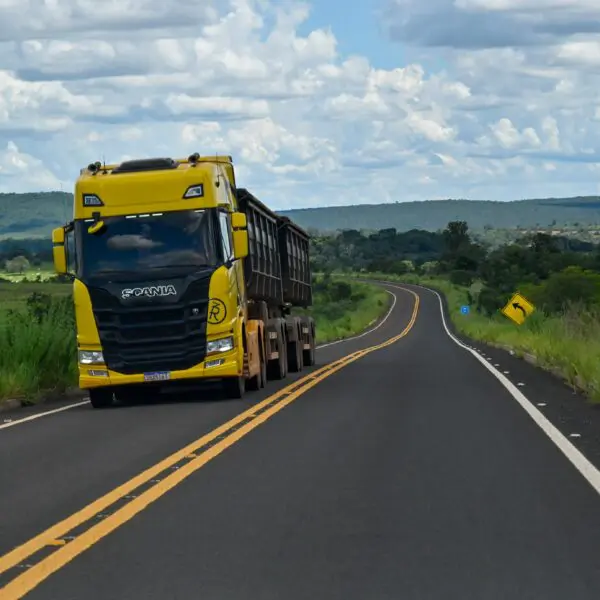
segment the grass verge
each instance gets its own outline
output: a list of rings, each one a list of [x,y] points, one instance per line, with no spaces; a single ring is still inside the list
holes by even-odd
[[[22,302],[18,308],[0,310],[0,399],[11,398],[20,398],[25,403],[34,403],[42,393],[61,392],[76,382],[76,346],[72,302],[70,296],[53,297],[40,295],[34,296],[30,302]]]
[[[70,285],[47,283],[0,284],[0,403],[6,398],[19,398],[23,404],[32,404],[51,393],[60,393],[77,384],[76,345],[74,318]],[[317,343],[325,343],[359,333],[384,314],[389,305],[389,295],[380,287],[358,282],[341,282],[316,278],[314,286],[314,306],[306,312],[316,319]]]
[[[459,311],[461,306],[468,304],[468,289],[454,285],[445,279],[409,274],[401,276],[375,273],[367,275],[376,279],[418,284],[435,289],[446,297],[451,320],[458,332],[472,339],[513,350],[517,356],[533,355],[537,365],[558,375],[573,387],[581,390],[594,403],[600,403],[600,314],[573,306],[561,315],[549,316],[537,311],[521,326],[516,325],[500,314],[490,318],[472,311],[466,316]]]

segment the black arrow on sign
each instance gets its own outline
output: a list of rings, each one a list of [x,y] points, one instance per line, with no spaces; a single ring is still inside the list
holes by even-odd
[[[526,318],[527,316],[527,314],[523,306],[518,303],[519,302],[514,302],[512,305],[512,306],[515,310],[519,310],[523,313],[523,317]]]

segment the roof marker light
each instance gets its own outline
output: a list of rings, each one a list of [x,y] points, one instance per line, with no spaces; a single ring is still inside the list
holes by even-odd
[[[183,196],[183,199],[198,198],[204,196],[204,188],[202,183],[196,184],[189,187]]]
[[[97,195],[93,194],[83,194],[83,206],[88,207],[105,206],[101,200]]]

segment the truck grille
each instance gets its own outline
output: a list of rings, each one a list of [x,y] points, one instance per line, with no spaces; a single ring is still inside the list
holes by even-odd
[[[185,292],[179,297],[177,302],[156,302],[135,306],[123,306],[115,296],[101,288],[90,287],[89,291],[105,360],[109,369],[124,374],[130,374],[154,371],[168,371],[188,369],[202,362],[206,354],[206,335],[208,300],[210,277],[191,282]]]

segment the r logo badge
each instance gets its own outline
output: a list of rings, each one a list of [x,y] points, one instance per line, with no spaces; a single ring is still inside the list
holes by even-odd
[[[216,325],[222,323],[225,319],[227,315],[227,311],[225,303],[219,299],[214,298],[209,301],[208,318],[208,323]]]

